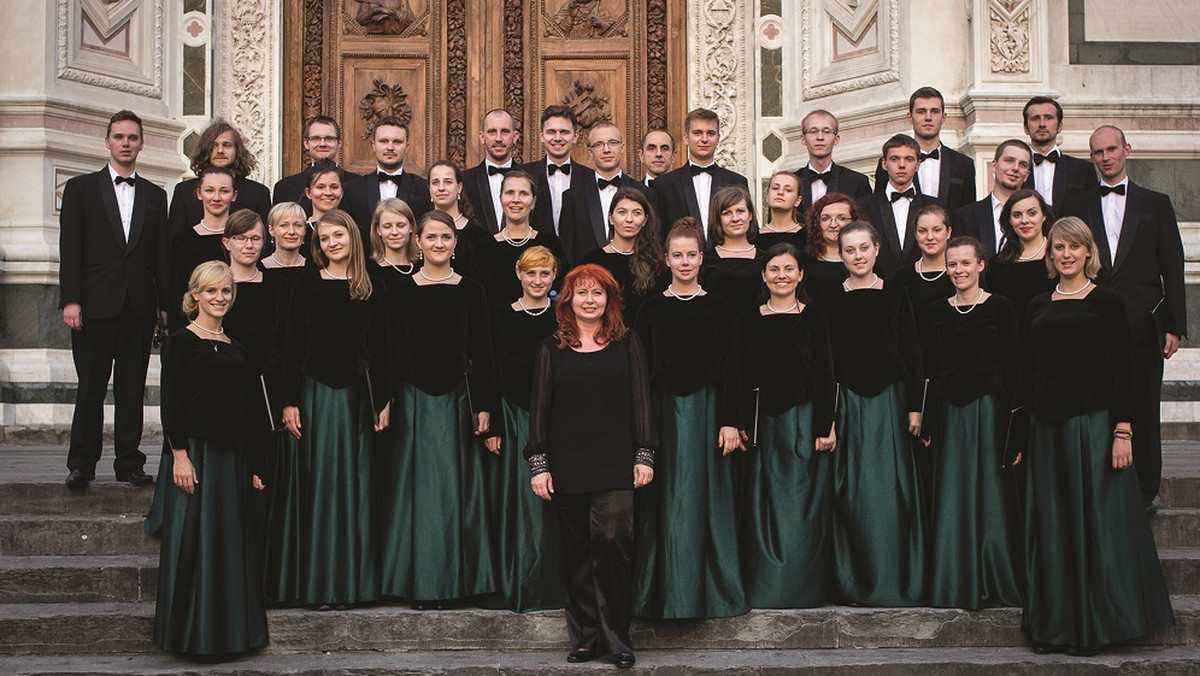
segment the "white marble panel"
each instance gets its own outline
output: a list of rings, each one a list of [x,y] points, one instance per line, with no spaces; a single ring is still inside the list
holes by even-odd
[[[1084,0],[1085,38],[1088,42],[1200,42],[1200,15],[1196,11],[1198,3],[1194,0],[1157,0],[1153,2],[1130,2],[1126,0]]]

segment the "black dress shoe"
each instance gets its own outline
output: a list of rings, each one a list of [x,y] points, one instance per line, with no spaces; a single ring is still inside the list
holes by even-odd
[[[588,662],[594,659],[596,656],[595,652],[590,649],[585,647],[586,648],[577,648],[573,650],[568,654],[567,659],[568,663],[581,663]]]
[[[94,477],[79,469],[73,469],[70,473],[65,483],[68,488],[72,490],[83,490]]]
[[[1066,653],[1071,656],[1084,657],[1088,657],[1093,656],[1103,651],[1104,647],[1100,646],[1087,647],[1077,646],[1071,646],[1067,648]]]
[[[144,486],[153,484],[153,478],[142,470],[138,470],[117,476],[117,481],[122,482],[129,483],[136,486]]]
[[[1061,653],[1066,651],[1066,647],[1058,645],[1039,643],[1035,643],[1032,647],[1032,652],[1039,655]]]
[[[616,667],[624,669],[632,668],[636,662],[635,656],[631,653],[618,653],[613,655],[613,662]]]

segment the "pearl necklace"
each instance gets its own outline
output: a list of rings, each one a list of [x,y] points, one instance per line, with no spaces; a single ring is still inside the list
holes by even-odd
[[[786,229],[776,228],[768,223],[763,223],[760,227],[760,232],[767,233],[767,232],[784,233],[788,234],[801,232],[802,226],[798,223]]]
[[[966,310],[962,310],[956,295],[954,298],[953,306],[960,315],[965,315],[971,312],[982,302],[985,292],[981,287],[978,296],[974,303]]]
[[[799,308],[799,299],[791,306],[782,310],[777,310],[771,306],[769,298],[765,304],[765,306],[768,312],[774,314],[779,314],[790,313]]]
[[[533,236],[533,229],[529,227],[523,239],[517,240],[510,237],[508,233],[508,228],[507,225],[501,230],[502,239],[511,246],[516,247],[523,246],[531,240]]]
[[[220,228],[216,229],[208,227],[202,220],[199,224],[200,227],[206,231],[212,233],[224,233],[224,228]]]
[[[822,262],[837,263],[844,263],[840,257],[836,258],[831,258],[827,257],[822,253],[820,257],[819,257]]]
[[[667,290],[666,290],[669,295],[681,301],[689,301],[697,297],[703,290],[698,284],[697,291],[689,296],[681,296],[673,290],[673,284],[669,284]]]
[[[744,248],[736,249],[729,248],[723,245],[715,245],[715,249],[726,252],[731,253],[743,253],[752,251],[756,248],[752,244]]]
[[[1047,241],[1043,237],[1042,243],[1035,254],[1028,256],[1021,255],[1018,260],[1023,261],[1030,261],[1040,259],[1044,257],[1044,253]]]
[[[629,256],[634,254],[636,249],[636,244],[635,248],[628,251],[623,251],[616,247],[614,243],[610,242],[608,246],[610,246],[614,252],[624,256]]]
[[[1088,289],[1092,285],[1093,281],[1089,279],[1083,286],[1076,290],[1067,292],[1061,289],[1061,282],[1056,284],[1055,291],[1061,295],[1066,296],[1074,296]]]
[[[236,283],[243,282],[252,282],[256,281],[260,278],[262,273],[261,270],[256,270],[254,274],[247,278],[240,279],[234,275],[232,280]]]
[[[350,275],[342,276],[335,275],[334,273],[330,272],[328,268],[323,269],[323,271],[329,277],[334,280],[340,280],[344,281],[350,279]]]
[[[383,257],[384,262],[398,272],[407,275],[411,275],[416,265],[412,263],[408,264],[408,271],[401,270],[398,264],[394,263],[389,260],[385,254]]]
[[[280,267],[285,268],[300,267],[304,266],[306,262],[303,256],[299,256],[299,262],[294,264],[285,264],[278,259],[275,252],[271,254],[270,259],[274,261]]]
[[[849,286],[850,279],[848,278],[844,280],[842,285],[845,291],[871,289],[876,287],[880,280],[880,277],[875,273],[873,273],[874,279],[871,284],[865,287],[860,287],[853,289]]]
[[[212,330],[208,329],[200,324],[193,319],[190,323],[206,333],[213,335],[223,335],[225,332],[222,325],[218,330]]]
[[[546,306],[535,310],[531,310],[524,305],[523,301],[520,297],[517,302],[522,311],[531,316],[539,316],[545,313],[550,308],[552,303],[548,301]]]
[[[933,282],[942,277],[946,272],[945,267],[933,277],[927,277],[925,273],[922,271],[920,258],[914,264],[914,269],[922,280],[928,282]]]
[[[424,267],[416,273],[420,275],[420,276],[430,282],[437,283],[449,280],[456,274],[452,268],[447,276],[436,278],[432,278],[427,275]]]

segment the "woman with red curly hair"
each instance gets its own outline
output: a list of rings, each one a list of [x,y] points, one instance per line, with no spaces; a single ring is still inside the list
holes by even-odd
[[[829,304],[840,298],[842,282],[850,275],[840,256],[838,237],[841,228],[853,221],[861,220],[861,215],[853,199],[847,195],[835,192],[826,194],[815,202],[808,212],[806,229],[808,233],[808,241],[803,251],[808,259],[804,266],[805,271],[803,283],[806,294],[824,310],[828,309]]]
[[[638,337],[627,330],[623,320],[620,290],[611,273],[596,264],[585,264],[567,274],[555,310],[559,329],[537,345],[530,411],[530,438],[524,454],[530,463],[532,491],[553,505],[558,519],[566,593],[566,616],[572,649],[567,662],[585,662],[607,654],[622,669],[635,663],[629,631],[633,602],[633,490],[649,484],[654,475],[655,442],[652,433],[647,361]]]

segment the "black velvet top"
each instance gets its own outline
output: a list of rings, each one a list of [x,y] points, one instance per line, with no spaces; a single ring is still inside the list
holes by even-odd
[[[816,437],[828,436],[834,418],[836,387],[827,320],[823,312],[813,305],[808,305],[798,314],[762,314],[758,312],[747,316],[742,325],[740,344],[747,357],[743,361],[742,390],[751,392],[758,387],[758,408],[760,415],[778,415],[799,404],[813,402],[813,431]]]
[[[284,280],[277,276],[268,277],[264,274],[260,282],[238,282],[236,300],[224,317],[223,325],[227,334],[245,347],[250,368],[258,381],[253,408],[255,426],[277,429],[280,425],[282,404],[279,378],[284,346],[283,340],[286,305]]]
[[[1121,297],[1106,288],[1093,288],[1086,298],[1052,301],[1050,292],[1036,296],[1029,304],[1030,332],[1022,360],[1020,400],[1031,404],[1033,416],[1040,420],[1054,422],[1092,411],[1108,409],[1115,421],[1130,421],[1133,403],[1130,394],[1130,347],[1126,314]]]
[[[538,236],[519,246],[514,246],[505,241],[497,240],[489,234],[488,238],[478,240],[478,245],[473,251],[473,271],[470,276],[480,282],[486,290],[488,301],[494,305],[509,305],[522,295],[522,288],[515,270],[516,263],[525,250],[538,245],[545,246],[550,249],[558,260],[562,261],[562,250],[558,239],[553,233],[553,228],[538,230]],[[561,273],[556,279],[554,285],[555,290],[561,288]]]
[[[557,331],[557,321],[553,305],[539,315],[531,315],[520,309],[514,310],[510,307],[496,306],[491,316],[491,330],[500,392],[506,400],[525,409],[529,409],[533,374],[535,351],[539,342]]]
[[[296,267],[285,267],[263,268],[264,272],[264,280],[272,278],[278,279],[283,288],[282,292],[284,296],[285,306],[285,317],[286,315],[286,304],[290,300],[292,290],[297,279],[304,276],[311,275],[316,268],[311,259],[306,259],[305,265]]]
[[[740,317],[757,310],[763,293],[761,250],[752,258],[721,258],[715,248],[711,247],[705,251],[700,273],[700,284],[708,293],[727,300],[736,317]]]
[[[591,251],[583,257],[581,264],[593,263],[601,266],[611,273],[620,286],[623,305],[622,315],[627,327],[632,327],[638,312],[647,295],[660,294],[666,287],[669,281],[669,276],[664,272],[656,282],[653,288],[646,294],[640,294],[633,290],[634,277],[630,267],[632,257],[618,253],[609,253],[600,248]]]
[[[1028,322],[1027,309],[1030,300],[1040,294],[1053,291],[1057,279],[1048,277],[1046,265],[1043,259],[1023,262],[1003,263],[993,259],[987,263],[983,285],[990,292],[1004,296],[1013,304],[1023,341],[1028,331]]]
[[[924,385],[924,374],[918,335],[907,293],[902,286],[889,282],[880,289],[861,289],[843,292],[826,310],[830,320],[836,377],[841,385],[862,396],[873,397],[893,383],[904,382],[909,411],[920,411]]]
[[[458,241],[455,248],[455,258],[452,264],[453,269],[461,275],[478,279],[477,272],[478,265],[477,260],[478,256],[477,251],[487,245],[487,240],[492,239],[492,234],[483,226],[473,220],[469,220],[458,232]]]
[[[757,247],[760,252],[764,252],[772,246],[781,243],[789,243],[796,247],[798,251],[803,254],[807,240],[807,231],[803,229],[797,232],[764,232],[760,231],[755,237],[752,243]]]
[[[807,297],[814,303],[824,308],[838,299],[843,292],[842,282],[850,276],[847,269],[841,261],[833,262],[807,257],[804,262],[804,276],[801,283]]]
[[[547,338],[538,343],[534,365],[534,384],[531,402],[530,439],[525,451],[526,459],[545,453],[556,491],[567,494],[633,488],[633,468],[638,449],[653,449],[657,446],[651,422],[652,411],[646,358],[637,335],[631,333],[595,352],[578,352],[569,348],[558,348],[554,337]]]
[[[170,204],[168,220],[170,232],[174,236],[200,222],[205,213],[201,202],[195,195],[200,182],[198,177],[176,183]],[[228,213],[232,215],[242,209],[251,209],[257,213],[265,225],[272,205],[270,190],[267,186],[247,178],[234,178],[234,188],[237,195],[231,204]]]
[[[923,335],[925,368],[930,380],[930,394],[958,407],[988,394],[1000,395],[1004,402],[1009,402],[1015,390],[1020,350],[1016,316],[1010,301],[1002,296],[993,294],[964,315],[945,299],[934,301],[927,307]]]
[[[740,371],[735,321],[732,309],[726,301],[712,294],[701,295],[686,301],[656,293],[647,298],[640,309],[635,327],[649,357],[651,382],[655,389],[667,395],[685,396],[707,386],[714,386],[718,389],[717,422],[719,426],[741,427],[740,388],[738,383]]]
[[[188,318],[182,313],[181,302],[192,273],[199,264],[213,260],[227,261],[227,253],[222,243],[222,235],[218,233],[210,235],[201,235],[190,227],[179,232],[175,232],[171,238],[167,292],[168,306],[168,327],[171,332],[178,331],[188,324]]]
[[[247,361],[245,349],[238,342],[228,343],[204,339],[189,330],[185,329],[170,335],[162,350],[161,361],[162,425],[169,448],[186,449],[188,439],[199,439],[226,444],[242,444],[246,442],[254,410],[252,406],[254,389],[257,383]]]
[[[373,408],[378,414],[391,398],[391,352],[387,290],[386,286],[374,284],[371,296],[365,300],[350,299],[348,281],[323,279],[317,269],[294,283],[288,310],[283,369],[283,401],[285,406],[297,406],[300,402],[303,376],[307,375],[327,386],[340,389],[370,380]]]
[[[916,271],[912,263],[901,266],[893,275],[889,281],[893,284],[903,286],[908,293],[916,325],[920,331],[926,324],[928,310],[934,302],[939,300],[944,301],[955,294],[955,289],[948,273],[925,273],[923,278]]]

